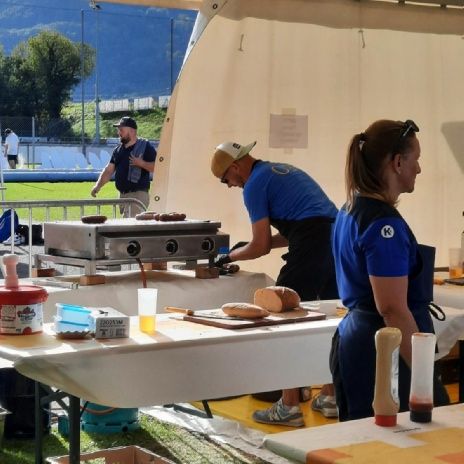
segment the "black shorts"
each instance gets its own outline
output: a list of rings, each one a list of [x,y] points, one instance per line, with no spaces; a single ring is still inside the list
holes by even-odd
[[[8,154],[7,156],[7,160],[10,161],[16,161],[14,162],[18,163],[18,155],[12,155]]]

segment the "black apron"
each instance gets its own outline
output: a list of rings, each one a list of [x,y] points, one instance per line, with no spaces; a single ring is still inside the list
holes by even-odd
[[[339,326],[333,340],[330,363],[336,391],[340,422],[341,421],[373,416],[372,403],[374,394],[376,354],[375,343],[375,332],[386,325],[375,307],[373,308],[354,308],[349,311]],[[433,298],[433,281],[435,249],[424,245],[417,245],[417,261],[416,272],[409,276],[408,289],[408,304],[420,332],[434,332],[433,324],[429,309],[429,305]],[[410,369],[400,357],[399,368],[399,387],[400,411],[408,410],[410,383]],[[449,404],[449,399],[445,389],[436,375],[434,389],[435,405]]]
[[[325,217],[315,217],[306,219],[290,221],[271,219],[270,222],[288,242],[288,253],[281,256],[285,262],[276,281],[276,285],[285,286],[294,289],[303,301],[319,299],[338,299],[338,293],[336,283],[334,262],[331,247],[331,238],[333,219]]]

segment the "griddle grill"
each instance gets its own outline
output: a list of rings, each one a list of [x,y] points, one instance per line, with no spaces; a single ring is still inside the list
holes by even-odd
[[[229,235],[219,231],[221,222],[206,220],[191,220],[163,222],[154,220],[142,221],[131,218],[123,219],[109,219],[103,224],[85,224],[80,221],[57,221],[44,224],[44,239],[45,255],[38,255],[37,263],[40,268],[40,261],[52,261],[56,263],[86,267],[86,273],[95,273],[96,266],[107,266],[133,263],[136,258],[148,262],[183,261],[213,260],[220,248],[229,246]]]

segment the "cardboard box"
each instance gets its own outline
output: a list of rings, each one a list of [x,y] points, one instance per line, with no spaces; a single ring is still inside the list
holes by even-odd
[[[128,338],[130,333],[130,317],[110,307],[103,307],[99,308],[88,308],[92,310],[89,319],[89,328],[95,335],[95,339],[108,338]]]
[[[81,453],[80,458],[80,462],[83,464],[99,464],[103,462],[106,464],[174,464],[173,462],[141,447],[135,446],[127,446],[123,447],[113,448],[93,452]],[[53,457],[47,458],[46,462],[50,464],[69,464],[69,456],[62,456],[60,457]]]

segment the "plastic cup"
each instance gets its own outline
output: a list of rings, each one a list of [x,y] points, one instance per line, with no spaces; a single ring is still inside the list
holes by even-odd
[[[158,290],[153,288],[142,288],[138,290],[138,305],[139,327],[141,331],[147,333],[151,334],[155,333],[156,329],[157,296]]]
[[[459,278],[463,276],[463,259],[462,252],[461,248],[449,248],[449,274],[450,278]]]

